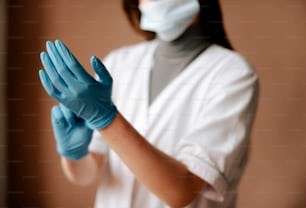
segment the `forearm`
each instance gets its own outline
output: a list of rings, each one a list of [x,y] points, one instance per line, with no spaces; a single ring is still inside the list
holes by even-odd
[[[102,156],[95,153],[91,153],[79,160],[70,160],[64,157],[61,157],[61,162],[62,168],[66,177],[67,177],[69,181],[76,185],[83,186],[89,185],[97,181],[99,173],[103,167],[103,158]]]
[[[190,172],[188,170],[184,165],[159,150],[150,144],[118,113],[118,114],[114,120],[107,128],[99,130],[103,137],[112,149],[116,152],[132,171],[141,182],[161,199],[172,207],[181,207],[186,205],[194,199],[198,192],[204,188],[205,182]]]

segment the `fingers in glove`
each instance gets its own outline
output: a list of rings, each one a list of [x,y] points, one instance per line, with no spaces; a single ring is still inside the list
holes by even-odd
[[[53,106],[52,110],[51,111],[51,118],[52,124],[54,128],[63,127],[67,127],[68,125],[68,123],[64,115],[64,114],[61,109],[60,106],[56,105],[58,106]]]
[[[59,91],[63,91],[66,87],[67,89],[67,85],[62,78],[61,78],[53,64],[49,56],[46,52],[42,52],[40,55],[40,58],[43,65],[51,81]]]
[[[56,40],[54,44],[63,61],[64,61],[66,65],[75,76],[78,80],[83,80],[81,81],[89,82],[93,80],[93,79],[82,66],[75,57],[70,51],[64,43],[59,40]]]
[[[96,56],[92,56],[90,61],[93,69],[98,76],[99,78],[99,82],[103,84],[104,85],[111,85],[112,83],[112,78],[110,74],[106,68],[103,64]]]
[[[57,50],[55,46],[51,41],[47,41],[46,46],[48,54],[57,72],[69,87],[70,86],[76,85],[77,81],[77,79],[76,77],[70,70],[63,60],[61,56]]]
[[[46,92],[52,97],[58,101],[62,100],[61,99],[61,92],[58,91],[53,85],[48,75],[45,71],[41,69],[40,71],[39,69],[39,74],[41,82]]]
[[[73,112],[66,107],[62,104],[59,105],[59,106],[66,120],[70,127],[71,125],[71,127],[74,126],[76,123],[76,117]]]

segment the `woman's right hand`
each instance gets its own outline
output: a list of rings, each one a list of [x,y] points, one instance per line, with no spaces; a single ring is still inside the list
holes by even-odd
[[[74,113],[67,108],[62,105],[57,105],[52,108],[51,113],[51,117],[53,129],[54,134],[56,142],[57,150],[60,155],[68,159],[73,160],[78,160],[86,156],[89,152],[88,147],[90,143],[92,136],[93,131],[87,127],[84,120],[80,118],[76,117]]]

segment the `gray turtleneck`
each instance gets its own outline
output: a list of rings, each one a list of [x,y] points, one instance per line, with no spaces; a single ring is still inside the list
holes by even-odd
[[[159,40],[154,56],[154,65],[151,72],[150,83],[150,99],[149,103],[151,104],[152,102],[165,87],[169,83],[182,71],[186,68],[186,66],[196,58],[203,51],[210,46],[210,42],[204,39],[200,28],[194,27],[189,29],[179,38],[171,42]]]

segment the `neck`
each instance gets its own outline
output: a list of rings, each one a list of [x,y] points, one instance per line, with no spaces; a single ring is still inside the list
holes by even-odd
[[[158,39],[159,42],[158,47],[158,51],[164,56],[170,56],[170,57],[174,56],[183,55],[199,48],[206,48],[209,44],[210,46],[210,41],[204,38],[203,33],[201,28],[196,26],[193,26],[186,30],[184,34],[182,35],[177,39],[173,41],[169,42]]]

